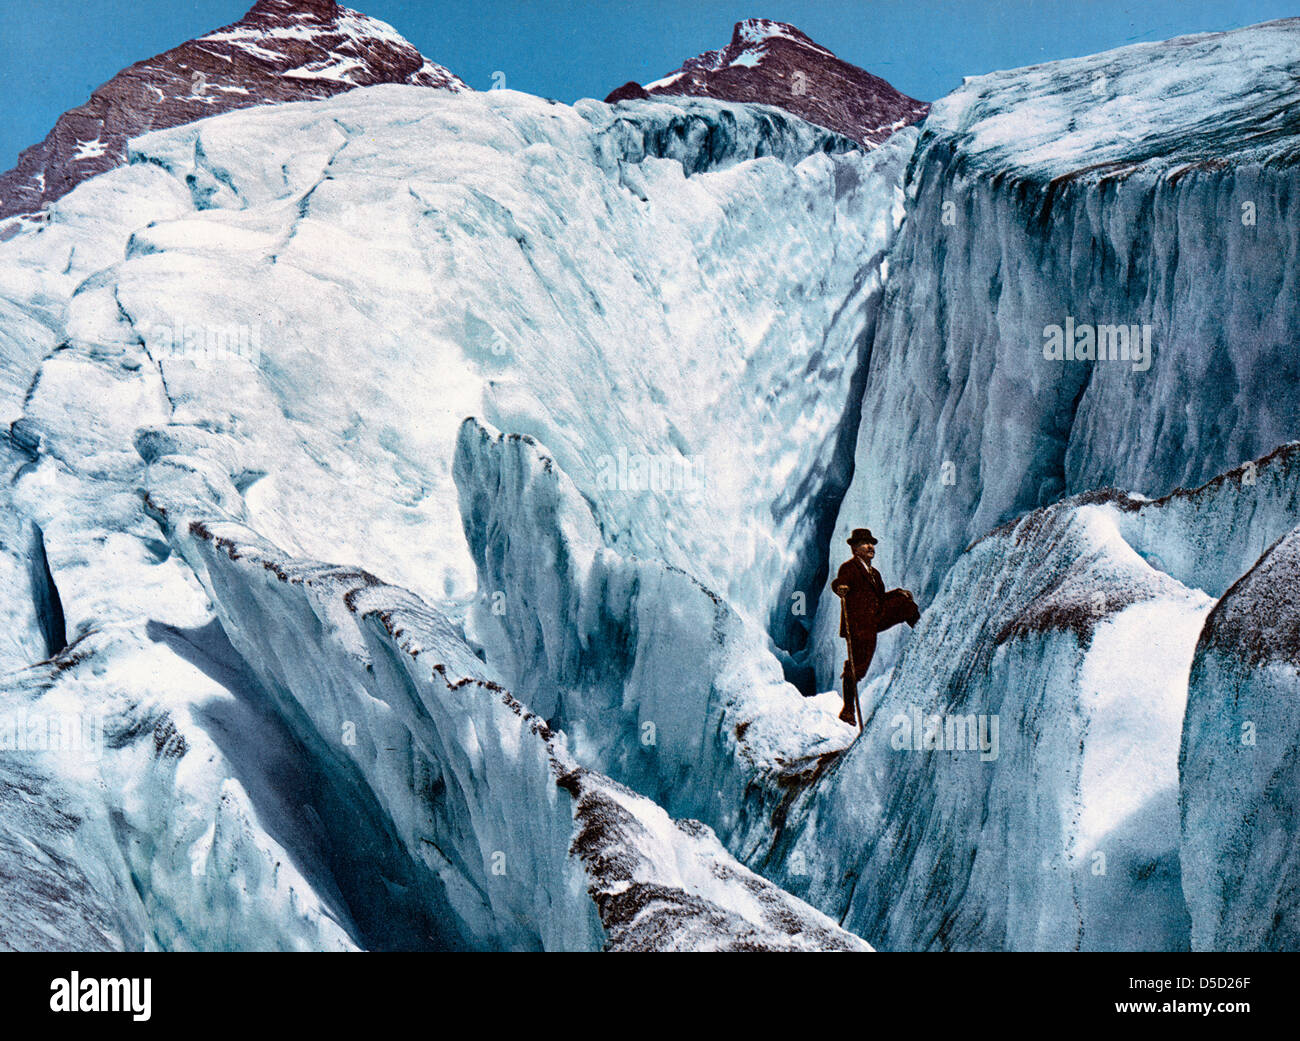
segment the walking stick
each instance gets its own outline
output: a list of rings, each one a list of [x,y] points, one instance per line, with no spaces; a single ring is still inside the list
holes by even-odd
[[[841,601],[841,620],[842,628],[846,634],[847,664],[848,674],[846,678],[852,685],[854,707],[860,734],[864,729],[857,684],[856,668],[853,660],[852,643],[852,634],[848,624],[847,613],[847,600],[845,594],[837,593]]]

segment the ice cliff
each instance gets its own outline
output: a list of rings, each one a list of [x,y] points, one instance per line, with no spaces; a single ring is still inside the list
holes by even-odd
[[[876,560],[887,582],[911,586],[925,606],[962,550],[989,530],[1029,510],[1087,490],[1114,484],[1153,496],[1198,483],[1294,438],[1300,423],[1295,329],[1300,322],[1300,205],[1295,85],[1300,68],[1300,20],[1290,19],[1232,32],[1189,37],[973,78],[933,106],[907,173],[907,221],[889,260],[891,276],[873,346],[851,487],[841,509],[832,552],[852,527],[866,524],[884,536]],[[1152,345],[1148,369],[1131,362],[1045,359],[1045,328],[1078,325],[1147,327]],[[817,667],[823,687],[831,681],[834,631],[824,595]],[[898,656],[893,642],[881,651],[882,665]]]
[[[1271,700],[1256,713],[1228,709],[1222,685],[1207,676],[1206,643],[1222,642],[1226,617],[1235,617],[1246,655],[1259,641],[1251,632],[1283,634],[1289,622],[1230,608],[1249,578],[1227,590],[1240,572],[1259,573],[1252,556],[1293,527],[1300,502],[1300,447],[1293,444],[1198,488],[1154,501],[1104,488],[1040,509],[985,536],[958,559],[894,669],[873,688],[865,734],[792,808],[765,871],[886,949],[1184,949],[1190,944],[1188,904],[1198,913],[1210,892],[1201,875],[1237,846],[1213,840],[1230,826],[1197,819],[1218,813],[1233,770],[1269,770],[1258,758],[1225,760],[1215,745],[1225,734],[1199,721],[1281,713],[1270,747],[1282,759],[1294,754],[1294,729]],[[1249,807],[1281,787],[1254,774],[1241,778],[1234,801]],[[1180,739],[1186,709],[1196,747],[1182,751],[1184,813],[1180,828]],[[1180,847],[1201,857],[1191,879],[1180,873]],[[1285,603],[1290,593],[1263,579],[1271,595]],[[1273,849],[1288,848],[1274,832]]]
[[[455,465],[467,540],[478,564],[481,588],[496,591],[482,607],[479,628],[500,651],[494,658],[517,680],[526,701],[567,734],[577,756],[655,800],[674,814],[696,817],[712,825],[736,849],[751,851],[765,844],[772,819],[844,749],[853,733],[835,718],[835,698],[804,699],[783,679],[779,660],[766,649],[763,632],[692,575],[659,561],[625,557],[608,547],[586,502],[552,458],[532,438],[502,435],[469,418],[462,428]]]
[[[1183,871],[1194,947],[1201,950],[1295,950],[1300,942],[1300,851],[1295,830],[1300,734],[1298,661],[1300,530],[1294,529],[1278,540],[1252,569],[1230,588],[1209,617],[1194,654],[1180,760]]]

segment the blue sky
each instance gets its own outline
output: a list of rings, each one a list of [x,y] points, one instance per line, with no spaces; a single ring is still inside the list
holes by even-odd
[[[683,58],[727,43],[734,21],[756,16],[791,22],[843,58],[882,76],[907,93],[929,101],[951,90],[965,76],[1193,32],[1227,29],[1300,13],[1300,0],[886,0],[520,0],[354,0],[350,5],[393,24],[429,58],[450,68],[478,90],[491,87],[495,71],[504,73],[507,87],[568,101],[587,96],[601,97],[629,79],[645,82],[677,67]],[[3,0],[0,17],[0,169],[11,167],[21,149],[42,139],[60,113],[84,101],[91,90],[125,66],[241,17],[254,0]]]

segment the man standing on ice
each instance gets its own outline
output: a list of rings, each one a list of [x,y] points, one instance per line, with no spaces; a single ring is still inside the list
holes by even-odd
[[[846,639],[848,654],[843,674],[843,708],[839,716],[845,723],[862,725],[858,701],[857,683],[866,675],[874,655],[877,634],[905,621],[913,627],[921,614],[909,590],[897,589],[886,592],[882,578],[872,564],[877,542],[868,528],[853,529],[848,541],[853,556],[840,566],[831,590],[841,599],[841,618],[840,635]]]

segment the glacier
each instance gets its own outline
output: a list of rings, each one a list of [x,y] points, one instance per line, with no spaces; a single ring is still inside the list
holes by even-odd
[[[898,222],[903,149],[866,156],[843,139],[772,110],[699,101],[569,108],[509,93],[447,99],[421,90],[374,88],[325,102],[251,110],[134,140],[131,165],[88,182],[51,207],[49,220],[0,246],[0,298],[22,320],[7,325],[5,405],[9,425],[4,577],[14,623],[5,661],[5,712],[101,724],[102,757],[37,752],[28,790],[67,791],[76,830],[39,816],[16,817],[12,849],[33,843],[85,875],[81,932],[104,948],[263,949],[797,946],[867,949],[865,944],[738,864],[704,825],[680,820],[574,762],[556,777],[564,751],[516,701],[506,722],[484,708],[507,773],[469,776],[474,815],[496,815],[494,843],[529,872],[488,899],[478,832],[457,813],[415,834],[437,812],[412,781],[457,766],[425,750],[397,772],[360,770],[325,743],[314,697],[334,683],[354,696],[355,635],[334,646],[311,619],[337,612],[337,602],[256,599],[164,521],[175,510],[247,533],[239,539],[297,574],[400,576],[413,590],[393,595],[437,635],[438,655],[485,684],[501,678],[474,630],[475,577],[451,475],[454,440],[466,413],[547,433],[567,455],[619,546],[686,561],[699,552],[749,605],[751,632],[779,688],[783,669],[762,624],[781,588],[817,565],[811,547],[848,469],[844,413],[862,383],[864,326],[880,294],[882,256]],[[728,497],[686,506],[686,523],[659,526],[635,488],[596,480],[616,455],[687,460],[697,474],[723,473],[744,428],[785,461],[776,473],[753,457],[769,497],[754,500],[739,480]],[[539,791],[535,826],[510,813],[509,791],[527,775]],[[34,900],[14,945],[59,945]],[[305,623],[272,649],[266,619],[283,611]],[[735,408],[729,439],[706,423],[722,398]],[[64,645],[53,649],[45,596],[59,601]],[[272,661],[320,659],[322,672],[285,675]],[[394,666],[376,695],[407,698],[407,682]],[[773,196],[796,215],[789,227],[769,223]],[[771,381],[768,397],[752,399],[743,376]],[[531,775],[506,752],[527,739]],[[455,864],[441,862],[422,839],[445,845]],[[792,473],[815,501],[789,495]],[[792,358],[815,378],[790,380]]]
[[[1294,946],[1294,846],[1287,786],[1295,751],[1292,571],[1300,503],[1293,340],[1297,250],[1293,97],[1297,20],[978,77],[872,151],[773,108],[689,98],[563,105],[506,91],[451,95],[397,84],[228,114],[132,140],[129,165],[85,182],[0,246],[1,586],[0,867],[25,887],[0,917],[10,947],[102,949],[1208,949]],[[885,581],[914,587],[925,612],[915,630],[881,641],[861,737],[836,719],[836,645],[825,580],[848,528],[876,529]],[[1151,367],[1044,359],[1045,329],[1069,322],[1150,327]],[[92,749],[10,748],[31,722],[89,727]],[[948,748],[965,723],[992,745]]]

